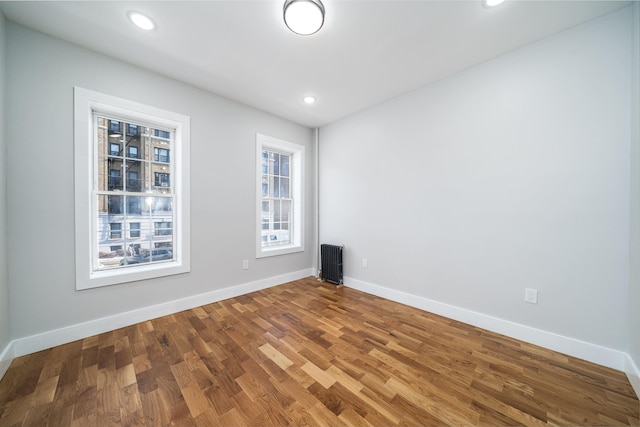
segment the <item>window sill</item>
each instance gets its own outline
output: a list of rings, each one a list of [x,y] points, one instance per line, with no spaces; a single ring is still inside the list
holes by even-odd
[[[257,251],[256,258],[263,258],[268,257],[288,254],[300,252],[304,252],[304,248],[300,245],[289,245],[287,246],[276,247],[266,248],[261,248]]]
[[[132,267],[109,270],[95,271],[91,273],[89,277],[84,280],[78,280],[77,287],[78,290],[88,289],[137,281],[162,277],[171,275],[187,273],[190,271],[189,265],[176,261],[169,261],[167,262],[158,262],[146,265],[139,265]]]

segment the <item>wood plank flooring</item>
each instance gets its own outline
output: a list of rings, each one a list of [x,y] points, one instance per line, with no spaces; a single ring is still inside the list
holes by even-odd
[[[309,278],[127,327],[15,359],[0,384],[0,426],[170,426],[377,426],[612,425],[640,425],[640,405],[625,374],[344,287],[338,287]]]

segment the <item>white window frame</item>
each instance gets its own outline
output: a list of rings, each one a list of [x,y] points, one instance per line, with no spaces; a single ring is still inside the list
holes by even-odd
[[[76,289],[81,290],[190,272],[190,178],[189,174],[190,150],[190,118],[184,115],[75,86],[74,91],[74,143],[75,205]],[[177,255],[174,261],[108,270],[97,270],[93,259],[96,255],[97,247],[97,210],[95,199],[94,177],[96,165],[93,117],[94,113],[104,114],[175,130],[174,168],[173,184],[175,188],[174,204],[176,235],[174,245]],[[124,226],[122,232],[127,232]]]
[[[256,134],[256,258],[260,258],[300,252],[304,251],[304,214],[303,209],[304,205],[305,159],[305,150],[304,146],[261,134]],[[291,174],[290,193],[293,200],[292,207],[292,219],[290,225],[291,243],[287,245],[271,247],[262,247],[262,240],[262,153],[265,150],[291,154],[290,167]]]

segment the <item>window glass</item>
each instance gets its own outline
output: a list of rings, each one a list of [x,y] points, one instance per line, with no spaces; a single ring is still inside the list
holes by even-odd
[[[173,216],[173,202],[174,194],[171,187],[171,159],[169,155],[171,147],[171,133],[140,123],[121,121],[97,114],[94,119],[97,136],[97,188],[98,208],[97,215],[98,231],[97,270],[129,268],[145,263],[162,262],[174,260],[173,243],[174,239]],[[119,240],[126,250],[112,251],[113,240]],[[157,248],[160,243],[163,249],[162,256],[149,252]],[[122,157],[122,147],[126,147],[127,158]],[[128,234],[123,228],[123,224],[128,224]],[[161,142],[156,136],[170,139]],[[126,134],[121,133],[122,129],[127,129]],[[148,194],[162,195],[154,197]]]
[[[303,169],[302,161],[305,147],[272,138],[258,135],[257,140],[258,154],[257,163],[259,180],[257,190],[259,195],[258,216],[257,256],[260,257],[293,252],[302,250],[302,237],[301,233],[302,213],[301,193]]]

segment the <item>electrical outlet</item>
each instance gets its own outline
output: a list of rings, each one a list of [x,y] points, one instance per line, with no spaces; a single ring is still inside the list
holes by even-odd
[[[531,303],[533,304],[537,304],[537,295],[538,291],[536,289],[526,288],[525,291],[525,302]]]
[[[247,260],[243,260],[242,265],[243,270],[245,270],[249,269],[249,261]]]
[[[365,258],[363,258],[362,261],[362,267],[364,268],[368,268],[368,260]]]

